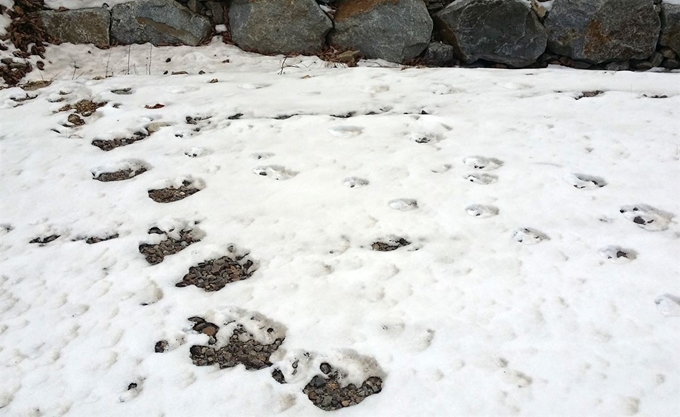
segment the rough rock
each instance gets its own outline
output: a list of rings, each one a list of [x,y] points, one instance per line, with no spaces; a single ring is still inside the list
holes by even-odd
[[[209,14],[212,18],[215,24],[225,24],[224,17],[224,8],[222,3],[217,1],[210,1],[205,3],[206,8],[210,12]]]
[[[299,0],[291,1],[269,0],[233,0],[229,8],[229,20],[233,42],[243,49],[266,54],[287,54],[296,53],[311,54],[319,52],[324,48],[326,34],[332,29],[332,22],[314,0]]]
[[[149,42],[155,45],[171,45],[184,44],[194,46],[199,44],[211,33],[212,27],[208,18],[195,13],[178,3],[171,0],[141,0],[134,2],[119,4],[112,8],[111,32],[112,42],[122,44],[144,43]]]
[[[399,63],[420,55],[427,46],[431,38],[433,23],[426,6],[422,0],[344,0],[338,4],[335,16],[335,29],[331,34],[330,43],[337,48],[358,50],[367,58],[377,58]]]
[[[659,45],[670,47],[676,54],[680,55],[680,4],[673,4],[663,3],[661,6],[661,35],[659,41]]]
[[[111,16],[109,11],[104,8],[83,8],[85,9],[71,10],[61,12],[55,11],[44,11],[38,12],[44,28],[50,38],[55,41],[61,43],[86,44],[93,44],[99,47],[104,47],[109,45],[109,31]]]
[[[480,59],[509,65],[515,67],[522,67],[534,63],[539,56],[545,52],[547,40],[546,30],[528,4],[521,0],[459,0],[435,15],[435,21],[438,35],[446,42],[454,46],[455,55],[465,63],[472,63]]]
[[[548,46],[554,53],[597,64],[614,61],[625,61],[631,59],[645,60],[654,53],[659,36],[660,26],[660,19],[655,9],[653,0],[561,0],[555,2],[553,7],[545,22],[548,33]]]
[[[428,45],[423,55],[424,60],[427,65],[438,66],[445,66],[451,63],[454,59],[454,50],[453,46],[439,42],[433,42]]]

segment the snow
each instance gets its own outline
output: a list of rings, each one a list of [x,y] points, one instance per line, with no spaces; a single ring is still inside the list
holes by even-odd
[[[301,391],[324,361],[343,372],[342,383],[359,383],[370,375],[385,379],[382,392],[337,413],[344,416],[487,415],[679,415],[680,267],[679,185],[680,173],[680,84],[675,73],[596,72],[558,68],[517,70],[404,68],[370,60],[358,68],[333,68],[314,57],[263,57],[214,43],[204,47],[153,48],[143,45],[105,50],[69,45],[48,48],[45,71],[33,71],[28,78],[52,80],[52,85],[35,91],[0,89],[0,225],[0,408],[5,415],[322,416]],[[286,337],[272,361],[289,383],[280,386],[266,370],[193,366],[188,348],[208,343],[209,336],[192,330],[192,315],[220,324],[217,344],[224,344],[235,324],[241,324],[260,342]],[[214,292],[175,287],[192,265],[232,253],[247,254],[257,267],[252,277]],[[191,227],[202,240],[149,266],[137,246],[161,239],[147,233],[152,226],[172,233]],[[188,180],[201,190],[183,200],[162,204],[149,199],[147,191]],[[83,98],[105,103],[80,127],[66,127],[69,113],[56,111]],[[155,130],[155,134],[107,153],[90,144],[93,139],[113,139]],[[143,166],[149,170],[128,180],[105,183],[93,180],[93,174]],[[411,244],[389,252],[371,251],[372,243],[403,239]],[[119,237],[91,245],[83,237]],[[158,340],[168,341],[168,352],[154,353]],[[43,246],[28,241],[61,235]],[[605,91],[576,101],[585,91]],[[129,95],[111,92],[129,87]]]

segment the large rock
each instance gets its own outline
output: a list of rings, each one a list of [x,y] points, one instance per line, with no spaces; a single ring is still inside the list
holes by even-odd
[[[235,44],[246,50],[267,54],[288,54],[292,53],[313,54],[321,51],[325,44],[325,37],[332,28],[332,22],[314,0],[233,0],[229,8],[229,20],[232,38]]]
[[[453,3],[435,15],[435,22],[439,36],[448,43],[454,46],[456,56],[465,63],[471,63],[480,59],[505,64],[516,67],[522,67],[534,63],[539,56],[545,52],[547,40],[547,32],[528,4],[522,0],[460,0]]]
[[[76,44],[93,44],[100,47],[104,47],[109,45],[109,31],[111,16],[109,11],[104,8],[86,8],[61,12],[55,11],[43,11],[39,12],[43,27],[50,38],[59,43],[66,42]]]
[[[149,42],[155,45],[173,45],[184,44],[194,46],[202,42],[211,32],[212,28],[209,19],[193,12],[180,4],[170,0],[142,0],[134,2],[119,4],[112,8],[111,36],[114,43],[124,44],[143,43]]]
[[[378,58],[393,62],[399,63],[417,56],[426,48],[431,38],[433,23],[426,6],[422,0],[344,0],[338,4],[335,16],[335,28],[330,37],[331,44],[338,48],[359,50],[367,58]]]
[[[663,3],[661,6],[661,36],[658,42],[663,46],[670,47],[676,54],[680,55],[680,3],[676,4]]]
[[[654,53],[660,30],[660,19],[655,9],[653,0],[556,0],[545,22],[549,37],[548,46],[553,52],[579,60],[596,63],[634,59],[646,59]]]

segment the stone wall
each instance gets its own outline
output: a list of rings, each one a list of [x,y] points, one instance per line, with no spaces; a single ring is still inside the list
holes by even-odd
[[[434,66],[475,65],[502,67],[536,67],[559,64],[582,68],[618,70],[645,70],[655,67],[680,69],[680,4],[663,3],[659,0],[323,0],[234,0],[216,1],[194,0],[140,0],[113,6],[74,10],[45,10],[37,12],[51,42],[91,43],[100,47],[124,44],[149,42],[155,45],[198,45],[211,39],[215,25],[225,25],[227,39],[245,50],[267,54],[323,54],[349,52],[352,57],[378,58],[397,63],[417,63]]]

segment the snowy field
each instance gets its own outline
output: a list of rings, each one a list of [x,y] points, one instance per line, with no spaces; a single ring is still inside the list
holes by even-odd
[[[160,48],[132,47],[107,51],[65,45],[48,49],[46,71],[29,73],[31,80],[54,79],[50,86],[28,92],[16,87],[0,90],[0,416],[324,416],[329,412],[316,407],[302,390],[327,362],[341,387],[380,377],[383,391],[332,414],[340,416],[564,416],[680,416],[680,261],[680,101],[680,73],[587,72],[561,68],[521,70],[399,68],[369,61],[359,68],[331,68],[312,58],[262,57],[216,43],[202,48]],[[259,348],[281,342],[263,369],[194,365],[192,345],[224,347],[239,324]],[[209,293],[189,270],[217,258],[228,259],[242,280],[213,282]],[[139,246],[163,243],[171,249],[148,262]],[[95,103],[85,110],[58,111],[83,99]]]

